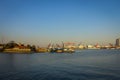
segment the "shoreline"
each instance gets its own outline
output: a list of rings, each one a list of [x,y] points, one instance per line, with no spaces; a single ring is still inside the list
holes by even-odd
[[[26,52],[22,51],[0,51],[0,53],[13,54],[27,54],[40,53],[53,53],[51,52],[47,52],[49,51],[44,52],[40,52],[30,51]],[[75,52],[72,53],[74,53],[78,51],[79,50],[79,51],[84,50],[120,50],[120,49],[77,49],[76,48]],[[71,53],[69,52],[61,52],[64,53]],[[52,52],[55,53],[60,53],[58,52]]]

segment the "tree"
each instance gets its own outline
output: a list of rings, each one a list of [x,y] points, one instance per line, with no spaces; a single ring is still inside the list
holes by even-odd
[[[13,48],[19,45],[13,41],[11,41],[4,46],[5,50],[7,48]]]
[[[36,47],[37,46],[33,45],[32,44],[31,51],[36,51]]]

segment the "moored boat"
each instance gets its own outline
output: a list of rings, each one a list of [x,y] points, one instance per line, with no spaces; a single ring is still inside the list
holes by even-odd
[[[62,43],[62,46],[61,46],[57,44],[56,45],[55,47],[54,44],[50,45],[52,44],[49,44],[47,50],[48,48],[48,52],[53,53],[74,53],[75,51],[75,49],[73,48],[66,48],[64,47],[64,43]]]

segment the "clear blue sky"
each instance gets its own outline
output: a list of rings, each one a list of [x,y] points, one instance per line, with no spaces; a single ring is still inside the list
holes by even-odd
[[[77,42],[77,43],[81,42],[89,44],[96,43],[115,43],[115,39],[120,37],[120,0],[0,0],[0,40],[8,41],[13,40],[17,42],[30,43],[30,44],[41,45],[45,45],[49,43],[50,42],[57,43],[61,43],[61,41],[68,42],[66,41],[73,42]]]

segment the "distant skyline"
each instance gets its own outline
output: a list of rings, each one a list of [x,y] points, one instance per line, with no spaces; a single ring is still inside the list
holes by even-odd
[[[0,41],[3,40],[5,42],[13,40],[17,42],[27,43],[32,44],[38,45],[45,46],[50,43],[61,43],[61,41],[66,42],[72,42],[89,44],[93,44],[100,43],[100,44],[115,43],[115,39],[120,38],[120,0],[0,0]]]

